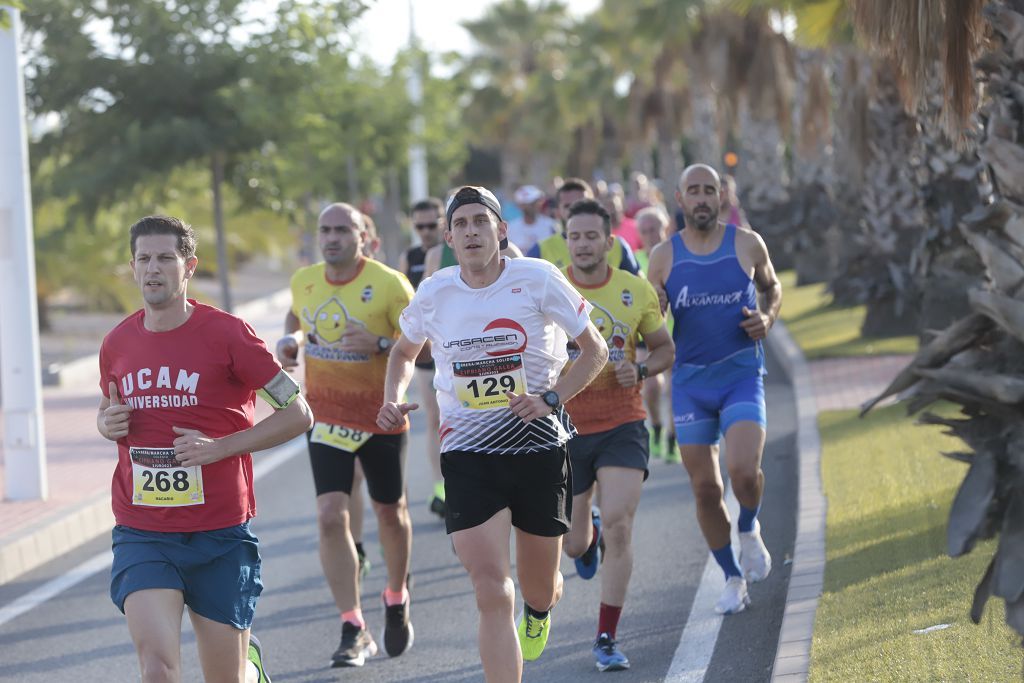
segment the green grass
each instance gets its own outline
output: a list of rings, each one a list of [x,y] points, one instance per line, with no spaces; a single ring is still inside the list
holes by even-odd
[[[980,543],[968,556],[952,559],[945,555],[945,529],[949,506],[967,466],[939,455],[939,451],[960,449],[963,445],[934,426],[915,426],[900,405],[878,410],[861,421],[854,411],[824,412],[818,417],[823,446],[822,459],[823,484],[828,501],[825,584],[816,619],[811,658],[810,681],[1018,681],[1024,678],[1024,653],[1019,639],[1006,624],[1002,600],[990,600],[980,625],[971,624],[969,614],[972,593],[995,549],[995,542]],[[911,631],[939,624],[952,624],[951,628],[920,635]],[[952,414],[956,409],[947,405],[938,412]]]
[[[787,328],[808,359],[891,354],[911,354],[917,352],[918,342],[916,336],[902,336],[883,338],[861,338],[860,331],[865,315],[865,306],[843,307],[834,306],[824,284],[806,285],[798,288],[795,283],[796,276],[794,271],[785,271],[778,274],[783,286],[783,301],[781,317]]]

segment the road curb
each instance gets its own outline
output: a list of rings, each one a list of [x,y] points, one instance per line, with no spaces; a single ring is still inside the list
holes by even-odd
[[[794,390],[797,420],[797,452],[799,464],[798,503],[798,520],[792,567],[777,651],[771,681],[785,683],[807,680],[816,609],[822,592],[825,562],[825,533],[827,502],[823,492],[821,476],[821,447],[817,421],[818,414],[809,367],[801,350],[782,323],[777,321],[767,339],[768,350],[778,359]]]

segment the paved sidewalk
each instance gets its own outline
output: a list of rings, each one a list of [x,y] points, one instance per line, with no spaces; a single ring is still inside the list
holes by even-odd
[[[113,445],[100,437],[95,428],[96,409],[100,395],[98,385],[98,359],[94,356],[77,360],[69,369],[70,386],[44,388],[43,395],[49,497],[46,501],[0,502],[0,586],[110,529],[114,523],[110,507],[110,484],[116,458]],[[281,332],[291,294],[285,289],[265,297],[236,306],[236,314],[248,321],[271,348]],[[0,442],[0,492],[4,484],[3,447]],[[269,413],[269,408],[257,400],[257,420]]]
[[[826,411],[859,408],[861,404],[881,393],[890,382],[912,359],[913,355],[886,355],[880,356],[813,360],[808,363],[818,411]]]

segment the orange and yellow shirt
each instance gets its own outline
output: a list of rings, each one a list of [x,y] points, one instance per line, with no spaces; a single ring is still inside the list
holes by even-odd
[[[646,415],[641,395],[641,384],[623,388],[615,376],[615,365],[625,362],[635,363],[637,341],[640,336],[654,332],[664,323],[655,291],[647,280],[617,268],[609,268],[608,276],[602,284],[594,286],[583,285],[574,279],[571,265],[562,270],[569,280],[592,305],[591,320],[605,339],[609,349],[609,360],[596,378],[579,394],[566,403],[566,408],[580,435],[586,435],[605,431],[626,423],[645,419]],[[569,349],[570,365],[578,356],[580,351]]]
[[[384,432],[375,424],[382,402],[388,355],[377,353],[368,355],[344,351],[339,348],[342,335],[352,325],[362,326],[375,335],[397,340],[400,333],[399,317],[412,298],[414,291],[405,275],[375,260],[363,259],[354,278],[340,282],[328,280],[323,262],[299,269],[291,279],[292,311],[299,320],[305,335],[305,381],[307,398],[317,421],[372,433],[399,433],[407,430],[407,425],[390,432]]]

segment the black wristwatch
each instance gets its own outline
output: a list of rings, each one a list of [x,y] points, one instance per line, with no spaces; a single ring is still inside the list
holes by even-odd
[[[556,391],[550,390],[540,395],[545,404],[551,408],[551,412],[555,414],[561,405],[560,398]]]
[[[392,339],[382,336],[378,338],[377,348],[379,353],[386,353],[392,344]]]
[[[635,363],[637,374],[638,380],[643,380],[647,378],[649,373],[647,365],[644,363]]]

